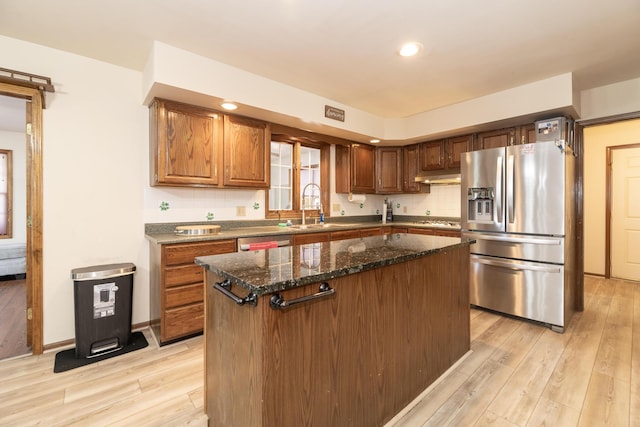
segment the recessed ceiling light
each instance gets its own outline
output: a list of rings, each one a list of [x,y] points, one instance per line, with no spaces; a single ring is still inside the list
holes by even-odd
[[[372,139],[371,138],[370,143],[375,143],[373,144],[378,143],[381,141],[378,139]]]
[[[231,102],[225,102],[221,104],[222,107],[227,110],[235,110],[239,107],[237,105]]]
[[[403,45],[402,45],[399,51],[400,56],[407,57],[415,56],[416,55],[422,50],[422,46],[420,43],[414,42],[410,42]]]

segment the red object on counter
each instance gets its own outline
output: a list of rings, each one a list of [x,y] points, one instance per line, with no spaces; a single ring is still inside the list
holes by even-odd
[[[276,241],[268,241],[270,242],[250,243],[249,246],[248,250],[256,250],[273,248],[277,248],[278,246],[278,242]]]

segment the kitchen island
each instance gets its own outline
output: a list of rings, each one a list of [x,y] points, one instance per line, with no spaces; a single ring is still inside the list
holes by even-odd
[[[469,242],[458,238],[401,234],[380,236],[196,258],[196,263],[205,268],[205,405],[210,425],[267,426],[383,426],[469,350]]]

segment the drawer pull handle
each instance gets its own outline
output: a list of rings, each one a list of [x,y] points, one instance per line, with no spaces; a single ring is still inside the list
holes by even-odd
[[[233,300],[236,304],[240,305],[249,304],[255,306],[257,305],[257,297],[254,293],[250,293],[245,297],[240,297],[231,292],[231,283],[229,279],[227,279],[222,282],[218,282],[214,283],[213,287],[217,290]]]
[[[273,294],[270,300],[270,305],[272,309],[277,310],[284,310],[298,304],[312,300],[328,296],[335,294],[335,289],[331,288],[328,283],[324,282],[320,285],[319,292],[314,294],[298,298],[292,299],[287,301],[278,293]]]

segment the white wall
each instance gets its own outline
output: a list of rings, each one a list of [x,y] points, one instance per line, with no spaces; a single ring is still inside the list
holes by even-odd
[[[4,131],[0,131],[0,148],[12,150],[13,174],[13,237],[8,239],[0,239],[0,245],[7,244],[26,243],[26,135],[23,133]]]
[[[606,213],[606,151],[607,147],[631,144],[636,144],[640,142],[640,119],[613,124],[589,127],[584,130],[584,230],[585,234],[584,245],[584,260],[585,272],[600,275],[605,275]]]
[[[640,111],[640,78],[629,80],[587,90],[581,92],[581,119],[589,119],[605,117],[637,111]]]
[[[43,252],[44,345],[74,338],[74,316],[73,283],[69,275],[73,268],[121,262],[133,262],[139,268],[134,277],[133,323],[148,321],[148,250],[143,231],[143,186],[148,155],[147,108],[141,104],[141,73],[102,63],[91,59],[0,36],[0,50],[3,54],[3,67],[51,77],[56,89],[55,94],[47,94],[46,108],[43,112],[43,188],[44,194],[43,207],[44,223]]]

